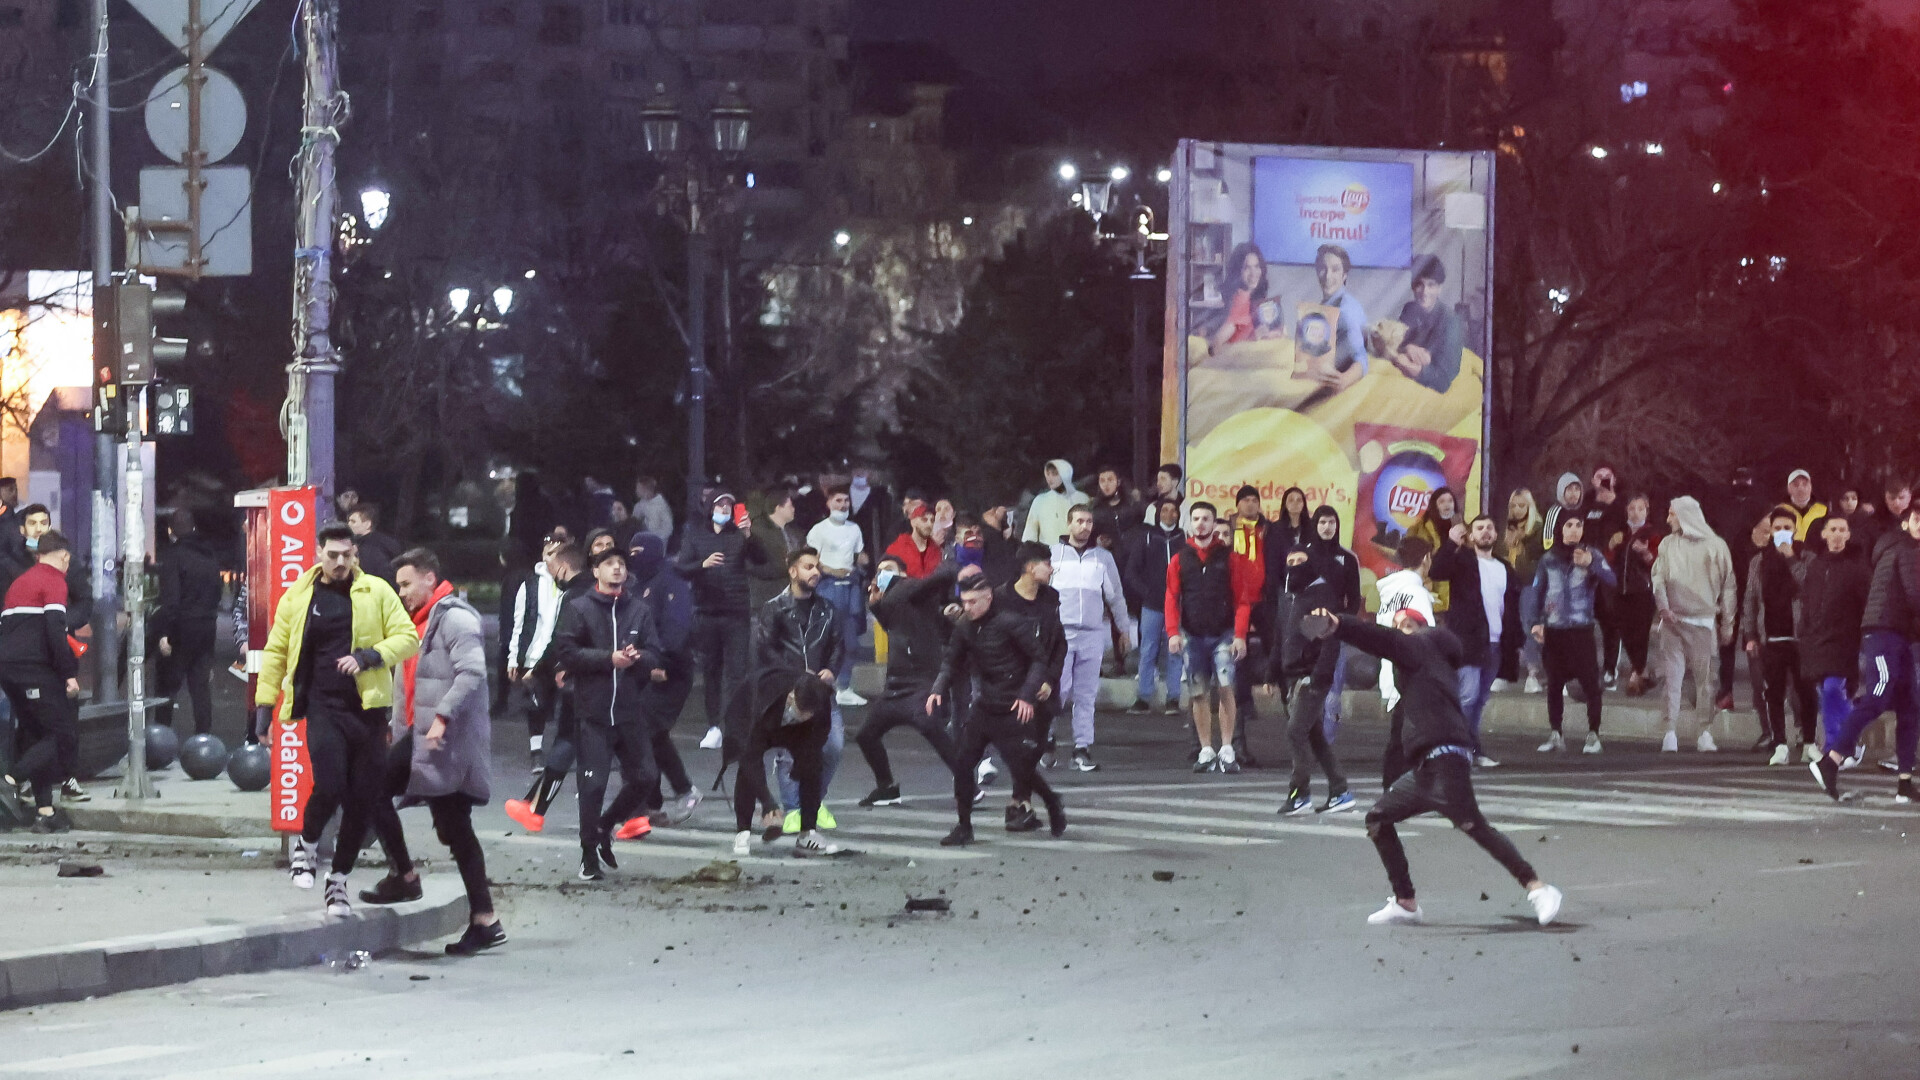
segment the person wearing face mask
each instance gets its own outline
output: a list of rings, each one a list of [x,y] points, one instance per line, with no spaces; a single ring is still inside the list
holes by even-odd
[[[875,778],[875,789],[859,803],[864,807],[899,805],[902,797],[882,741],[887,733],[903,724],[919,731],[951,771],[960,772],[956,748],[946,732],[943,718],[928,715],[923,707],[938,674],[952,625],[943,612],[958,576],[958,565],[949,562],[928,577],[912,578],[897,558],[889,554],[880,560],[869,593],[870,610],[889,636],[885,689],[855,739]]]
[[[1042,473],[1047,488],[1033,498],[1021,536],[1022,541],[1049,544],[1059,543],[1067,532],[1068,514],[1072,507],[1087,504],[1090,498],[1073,487],[1074,472],[1072,464],[1063,459],[1054,459],[1046,463]]]
[[[1804,542],[1813,523],[1829,515],[1827,505],[1813,499],[1813,482],[1809,471],[1802,468],[1794,470],[1788,475],[1787,486],[1788,497],[1785,505],[1795,512],[1795,542]]]
[[[1611,560],[1619,581],[1618,621],[1619,641],[1625,652],[1629,668],[1627,691],[1630,696],[1644,693],[1648,684],[1648,656],[1652,623],[1656,615],[1652,592],[1651,571],[1663,533],[1650,517],[1650,497],[1642,493],[1633,495],[1626,503],[1623,542]],[[1616,661],[1612,653],[1603,653],[1602,661],[1610,670]]]
[[[696,613],[692,645],[699,659],[707,713],[712,723],[701,748],[719,748],[722,735],[717,721],[722,715],[724,692],[740,683],[749,669],[751,594],[750,570],[769,561],[762,546],[736,520],[734,495],[720,490],[709,501],[709,520],[688,522],[675,560],[676,569],[692,583]]]
[[[809,529],[804,545],[818,551],[822,579],[819,592],[834,609],[845,655],[856,656],[866,620],[864,575],[869,559],[866,533],[852,521],[852,495],[846,488],[831,488],[827,497],[828,516]],[[846,707],[865,705],[868,701],[851,688],[853,664],[849,663],[837,675],[837,704]]]
[[[1816,700],[1814,685],[1801,675],[1796,628],[1801,619],[1800,584],[1806,573],[1805,559],[1793,540],[1798,517],[1793,508],[1784,505],[1773,510],[1769,520],[1771,546],[1752,555],[1741,611],[1739,638],[1751,661],[1758,660],[1764,687],[1762,709],[1763,731],[1752,749],[1771,753],[1770,765],[1786,765],[1789,760],[1784,711],[1789,683],[1794,692],[1794,709],[1805,758],[1811,762],[1818,752],[1815,742]]]

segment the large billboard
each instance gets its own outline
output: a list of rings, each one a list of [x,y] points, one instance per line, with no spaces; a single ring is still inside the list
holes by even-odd
[[[1341,512],[1344,542],[1357,551],[1366,585],[1396,568],[1392,552],[1441,486],[1452,489],[1465,507],[1479,507],[1491,311],[1493,160],[1489,153],[1372,150],[1187,142],[1178,145],[1172,188],[1162,460],[1180,460],[1187,472],[1187,495],[1226,506],[1243,484],[1260,489],[1267,513],[1276,517],[1286,488],[1304,488],[1311,506],[1330,504]]]

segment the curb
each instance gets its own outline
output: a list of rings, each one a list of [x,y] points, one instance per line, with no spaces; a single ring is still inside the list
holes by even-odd
[[[199,978],[307,966],[354,951],[378,953],[461,931],[468,919],[464,893],[456,882],[428,880],[423,900],[386,907],[361,907],[348,919],[333,919],[318,911],[245,926],[217,926],[81,943],[37,952],[0,954],[0,1010],[102,996],[127,991],[188,982]]]
[[[63,803],[77,830],[204,838],[277,839],[281,834],[275,832],[264,816],[198,813],[191,810],[166,810],[138,809],[116,804],[119,800],[103,800],[93,803]]]

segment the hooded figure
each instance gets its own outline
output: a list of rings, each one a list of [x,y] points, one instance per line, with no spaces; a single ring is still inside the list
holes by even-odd
[[[1544,549],[1552,549],[1558,534],[1558,520],[1563,513],[1581,513],[1582,497],[1575,495],[1570,506],[1567,500],[1567,490],[1570,486],[1583,487],[1583,482],[1577,474],[1567,471],[1560,476],[1554,487],[1555,502],[1545,513],[1542,536]]]
[[[1697,500],[1689,496],[1677,497],[1671,502],[1669,520],[1674,532],[1662,542],[1651,575],[1657,611],[1687,624],[1715,627],[1721,646],[1732,642],[1738,611],[1738,599],[1730,552],[1726,543],[1709,526]]]
[[[1034,497],[1027,513],[1021,539],[1050,545],[1060,542],[1067,531],[1069,512],[1073,506],[1088,504],[1089,496],[1073,488],[1074,474],[1072,465],[1064,459],[1055,459],[1046,463],[1048,468],[1055,470],[1056,477],[1048,482],[1049,488]]]
[[[1326,734],[1338,709],[1338,688],[1344,680],[1340,642],[1303,635],[1299,615],[1324,608],[1338,616],[1362,612],[1358,558],[1340,545],[1340,517],[1335,509],[1325,504],[1314,511],[1312,532],[1304,549],[1288,556],[1285,591],[1295,598],[1286,625],[1274,627],[1282,645],[1268,681],[1295,684],[1291,694],[1288,733],[1292,757],[1292,773],[1288,797],[1280,812],[1289,816],[1313,811],[1310,788],[1313,765],[1317,760],[1328,782],[1328,798],[1319,812],[1336,812],[1352,808],[1354,801]],[[1330,539],[1322,534],[1325,524],[1332,524]]]

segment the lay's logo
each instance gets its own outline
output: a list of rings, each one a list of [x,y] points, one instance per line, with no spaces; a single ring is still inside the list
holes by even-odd
[[[1341,206],[1351,214],[1362,214],[1368,209],[1371,199],[1370,190],[1364,185],[1358,182],[1353,182],[1346,187],[1341,196]]]
[[[1422,488],[1415,488],[1397,483],[1390,491],[1388,504],[1390,512],[1405,523],[1410,524],[1423,514],[1432,496],[1432,492]]]

